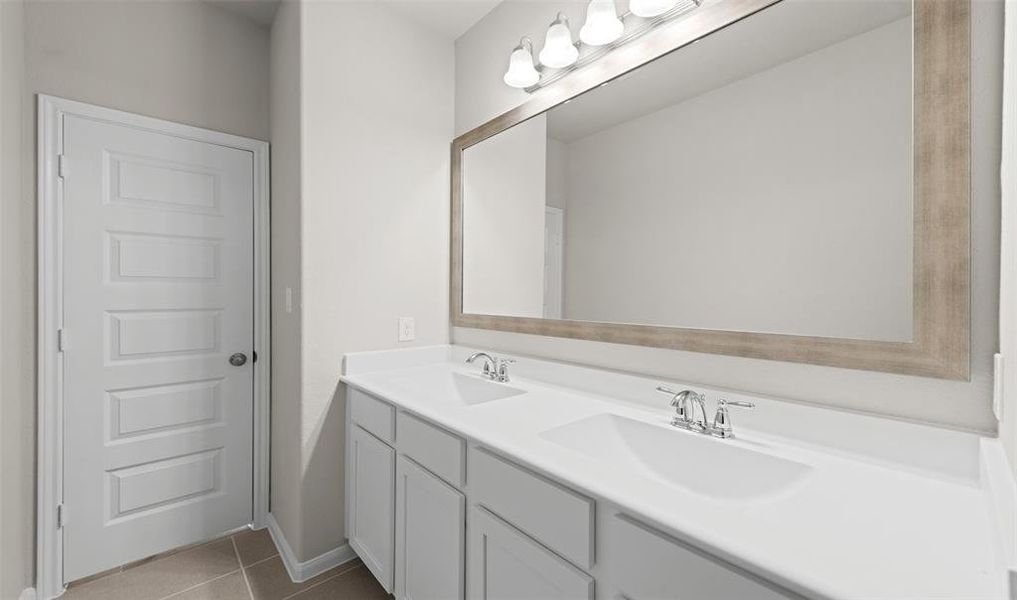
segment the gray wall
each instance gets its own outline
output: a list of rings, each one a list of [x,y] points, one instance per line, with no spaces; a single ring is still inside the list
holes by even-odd
[[[30,0],[24,4],[24,19],[7,17],[20,11],[20,2],[0,1],[3,11],[4,105],[8,96],[10,76],[6,59],[18,52],[17,30],[23,25],[26,84],[21,97],[21,145],[23,185],[20,197],[5,185],[2,201],[2,297],[3,415],[3,536],[3,600],[32,581],[34,556],[35,308],[35,119],[35,94],[43,93],[254,138],[268,139],[269,39],[267,28],[202,2],[73,2]],[[4,132],[4,172],[8,169],[9,129]],[[4,109],[5,126],[10,114]]]
[[[34,204],[22,191],[22,135],[24,87],[24,22],[23,5],[20,0],[0,2],[0,473],[0,557],[0,599],[16,599],[23,589],[32,585],[34,542],[34,396],[31,360],[33,278],[32,228],[34,224]],[[21,262],[27,255],[27,265]]]
[[[397,317],[410,316],[416,318],[416,341],[404,345],[439,344],[448,341],[448,145],[453,132],[453,41],[430,32],[377,2],[303,2],[300,17],[300,38],[299,273],[276,273],[276,277],[300,280],[298,293],[301,313],[299,379],[278,382],[287,395],[273,397],[274,415],[287,420],[276,429],[272,455],[277,472],[287,468],[285,484],[273,481],[273,511],[298,559],[306,561],[339,546],[344,541],[343,504],[344,401],[338,384],[342,355],[349,352],[397,347]],[[288,395],[294,385],[300,388],[299,396]]]
[[[912,122],[911,17],[870,30],[651,113],[623,121],[570,142],[565,261],[566,319],[906,342],[912,340]],[[640,75],[591,92],[588,98],[623,87],[650,96]],[[669,62],[657,62],[645,68],[659,80],[682,77]],[[582,108],[587,96],[552,110],[548,122]]]
[[[301,66],[300,62],[301,4],[296,0],[286,0],[280,6],[272,26],[270,46],[272,173],[272,351],[271,511],[292,547],[300,547],[302,539],[299,496],[293,493],[301,484],[300,404],[301,392],[301,172]],[[292,312],[286,313],[285,288],[292,290]]]
[[[974,0],[973,12],[972,282],[972,381],[959,382],[787,363],[460,328],[453,328],[453,342],[653,375],[670,379],[767,394],[801,401],[993,433],[997,426],[991,411],[992,379],[992,357],[998,346],[999,182],[1003,4],[1000,0]],[[526,100],[527,93],[509,88],[501,80],[508,53],[522,34],[538,40],[557,10],[563,10],[574,23],[582,23],[583,6],[575,2],[503,2],[456,42],[456,133],[464,133]]]

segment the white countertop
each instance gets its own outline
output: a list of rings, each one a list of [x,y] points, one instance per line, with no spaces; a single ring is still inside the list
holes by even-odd
[[[812,466],[809,476],[776,495],[744,500],[728,500],[709,497],[639,472],[616,468],[541,437],[540,432],[604,412],[659,425],[678,435],[702,435],[670,429],[667,399],[653,392],[654,380],[520,358],[510,385],[528,393],[472,406],[444,401],[440,387],[451,372],[475,375],[478,369],[460,364],[466,348],[437,347],[421,350],[348,355],[343,381],[621,508],[714,555],[809,597],[845,599],[1007,599],[1007,567],[1013,565],[1011,535],[1014,486],[997,440],[964,433],[759,398],[724,394],[731,399],[752,399],[760,418],[733,414],[736,439],[710,442],[738,445]],[[648,399],[645,404],[603,395],[561,385],[572,376],[589,388],[591,377],[601,390],[635,386]],[[528,378],[528,372],[555,377]],[[831,438],[830,447],[815,438]],[[782,416],[776,426],[771,415]]]

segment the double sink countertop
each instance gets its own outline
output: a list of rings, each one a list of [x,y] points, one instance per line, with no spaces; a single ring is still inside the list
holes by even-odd
[[[731,411],[735,438],[721,439],[672,427],[668,398],[654,391],[659,380],[521,357],[510,367],[511,382],[495,383],[480,376],[480,367],[462,364],[472,350],[454,345],[351,354],[345,358],[343,381],[631,514],[714,556],[808,597],[839,599],[1008,599],[1008,568],[1013,569],[1017,490],[998,440],[973,434],[670,382],[677,389],[688,387],[707,394],[707,416],[711,418],[719,397],[756,403],[754,411]]]

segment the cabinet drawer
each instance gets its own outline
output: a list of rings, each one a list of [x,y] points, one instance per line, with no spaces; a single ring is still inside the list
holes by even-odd
[[[681,597],[699,600],[801,600],[800,596],[783,590],[731,565],[726,564],[622,513],[603,520],[604,528],[600,533],[601,551],[598,560],[612,586],[617,589],[618,597],[634,600]]]
[[[524,532],[582,568],[590,568],[593,563],[593,534],[595,510],[594,501],[548,479],[518,467],[482,449],[471,449],[468,464],[471,497]]]
[[[430,471],[456,487],[463,487],[465,474],[465,444],[464,440],[444,430],[406,413],[398,413],[396,421],[398,445],[399,450]]]
[[[393,406],[352,387],[348,387],[348,401],[352,421],[388,444],[395,444],[395,410]]]

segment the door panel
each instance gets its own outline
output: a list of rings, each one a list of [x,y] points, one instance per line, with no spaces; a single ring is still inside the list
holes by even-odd
[[[63,118],[65,165],[62,216],[64,368],[65,582],[244,526],[252,520],[253,369],[251,361],[238,368],[227,360],[233,352],[253,353],[253,156],[250,152],[76,116]]]

